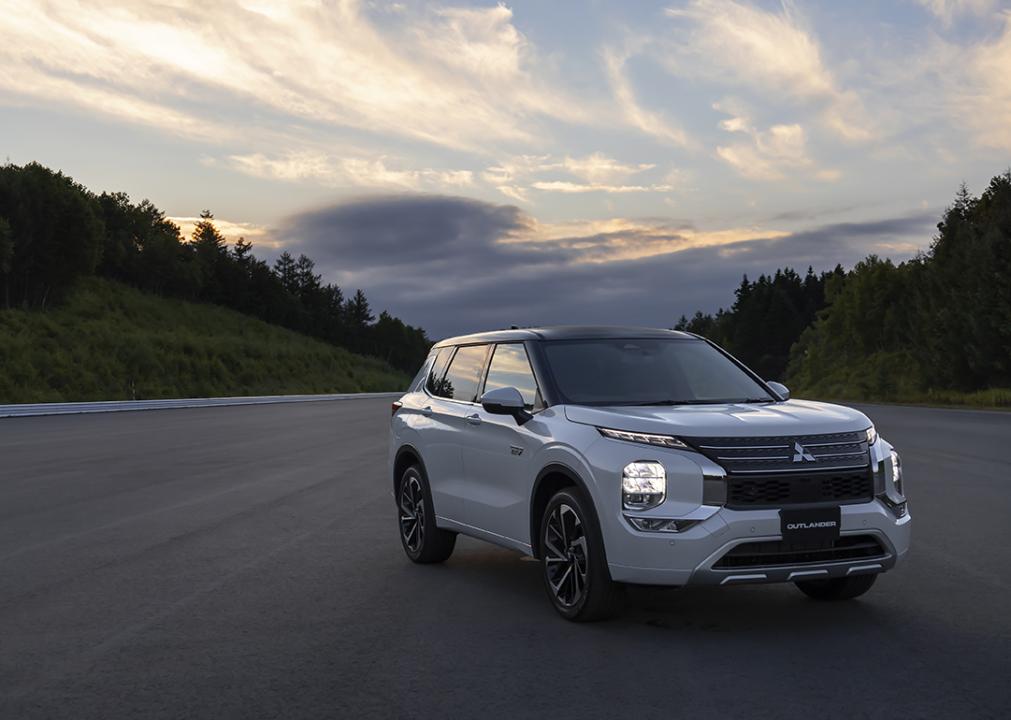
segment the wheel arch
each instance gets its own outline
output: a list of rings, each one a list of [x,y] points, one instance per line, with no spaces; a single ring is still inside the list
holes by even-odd
[[[540,527],[546,507],[551,498],[560,490],[569,487],[575,487],[581,492],[589,505],[588,509],[599,532],[600,524],[593,494],[579,472],[567,465],[556,461],[545,466],[537,475],[530,498],[530,516],[529,520],[531,553],[536,559],[541,557],[540,538]]]
[[[424,476],[427,480],[427,470],[419,452],[414,446],[408,443],[401,446],[397,451],[393,465],[392,489],[395,498],[398,490],[401,477],[408,467],[415,464],[419,465]]]

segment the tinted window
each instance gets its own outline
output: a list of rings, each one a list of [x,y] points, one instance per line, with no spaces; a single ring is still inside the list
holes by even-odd
[[[442,395],[448,398],[466,401],[475,401],[488,348],[486,345],[460,347],[451,361],[448,371],[443,382]]]
[[[445,347],[438,350],[436,355],[431,364],[426,383],[426,387],[430,394],[441,396],[447,395],[443,386],[444,382],[443,377],[445,373],[446,367],[452,355],[454,348],[450,347]]]
[[[773,400],[760,385],[728,358],[707,343],[698,340],[662,339],[601,339],[593,340],[545,343],[545,353],[558,388],[568,402],[603,405],[612,404],[678,404],[756,401]]]
[[[522,344],[501,344],[496,346],[489,368],[484,390],[485,392],[504,387],[514,387],[519,390],[523,397],[528,409],[533,408],[538,402],[537,387],[525,349]]]

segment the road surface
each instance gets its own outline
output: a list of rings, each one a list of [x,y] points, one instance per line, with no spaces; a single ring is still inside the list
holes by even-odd
[[[509,551],[464,539],[445,566],[412,566],[401,551],[384,465],[389,405],[386,400],[364,400],[0,420],[0,718],[365,717],[441,718],[618,717],[1009,717],[1011,704],[1011,414],[888,407],[863,407],[903,455],[915,531],[911,557],[858,602],[830,605],[808,601],[792,586],[635,590],[619,621],[581,626],[559,620],[543,595],[536,564]]]

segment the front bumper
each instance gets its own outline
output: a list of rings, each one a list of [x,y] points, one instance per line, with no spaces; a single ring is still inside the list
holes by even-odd
[[[763,583],[844,577],[852,575],[883,572],[892,568],[909,551],[911,516],[898,518],[880,501],[876,499],[871,502],[841,506],[840,536],[846,538],[865,536],[877,540],[881,551],[874,556],[840,560],[781,563],[776,562],[765,565],[722,567],[720,561],[735,547],[750,543],[782,541],[778,509],[767,509],[743,511],[720,508],[700,523],[681,533],[642,532],[632,528],[620,512],[606,518],[605,545],[612,579],[620,582],[656,585],[724,585],[746,583]]]

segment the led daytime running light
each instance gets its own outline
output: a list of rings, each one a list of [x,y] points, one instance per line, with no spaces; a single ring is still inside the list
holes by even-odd
[[[635,432],[598,427],[598,431],[604,436],[613,439],[655,446],[683,449],[688,449],[687,445],[676,437],[665,435]]]

